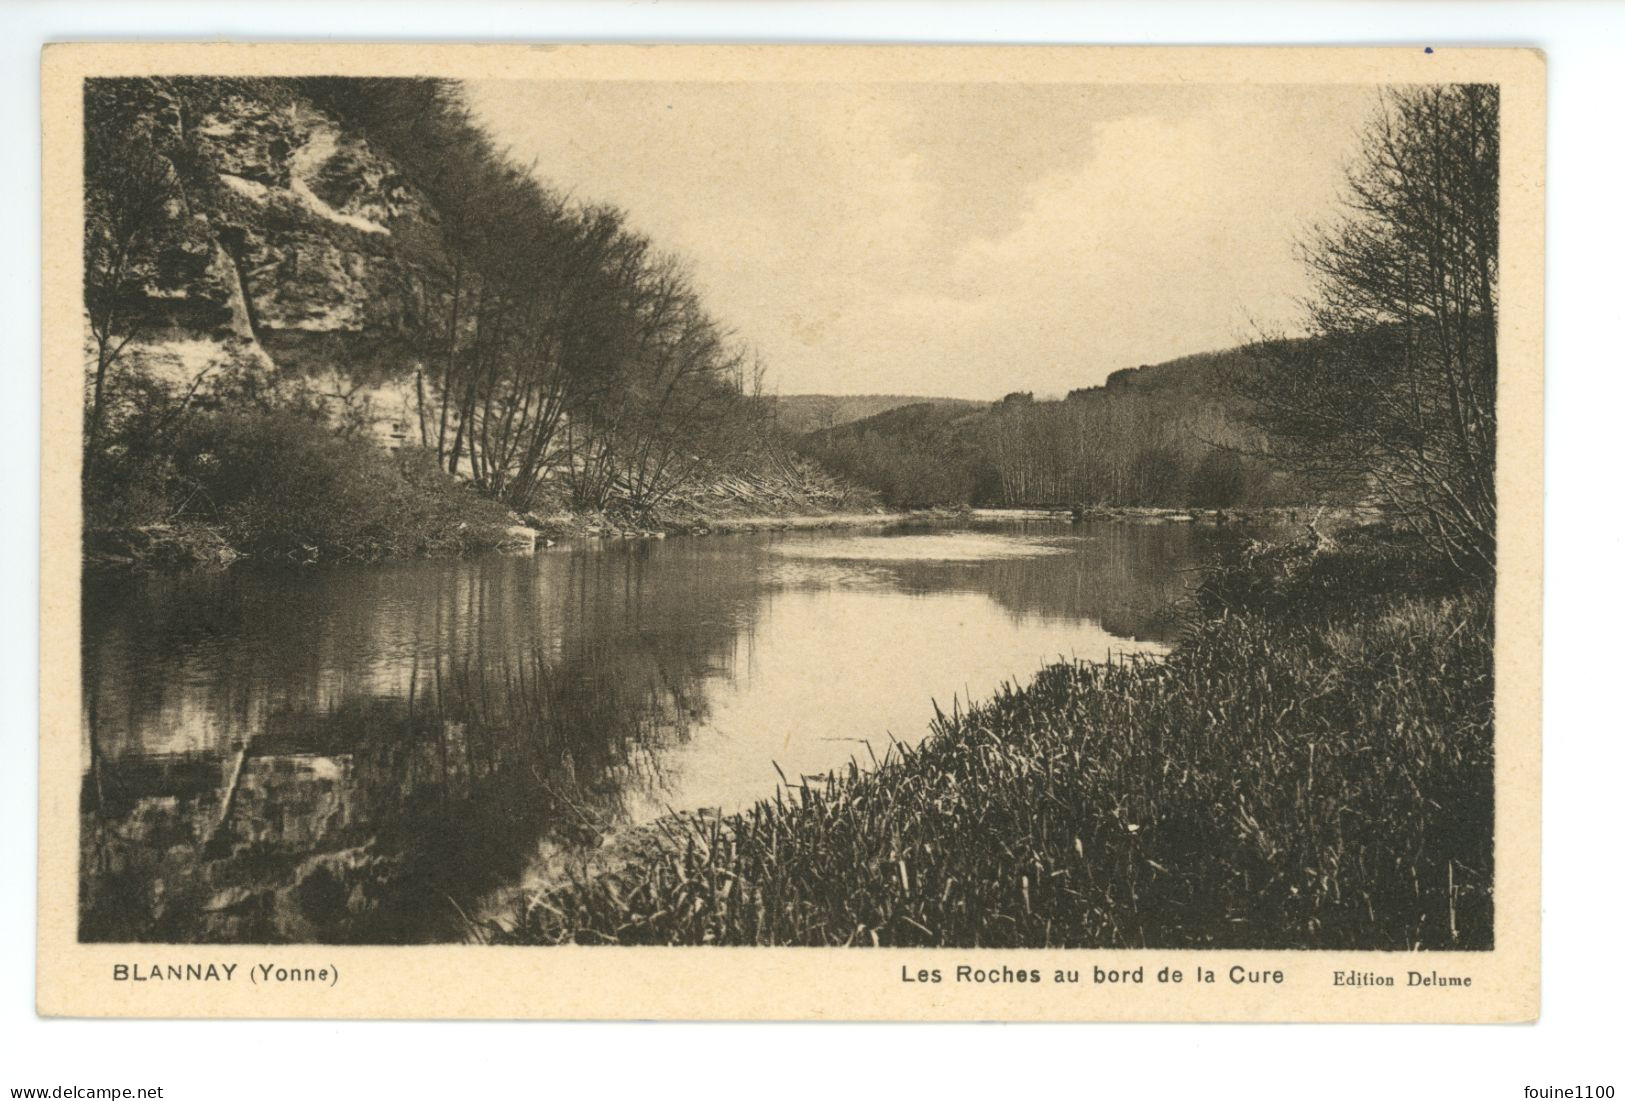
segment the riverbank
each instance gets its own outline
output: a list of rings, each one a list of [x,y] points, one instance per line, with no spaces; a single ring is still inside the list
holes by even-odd
[[[562,479],[544,483],[532,508],[522,514],[478,493],[470,483],[441,471],[429,453],[407,448],[391,456],[361,441],[345,439],[294,416],[239,416],[207,438],[212,449],[182,478],[169,471],[158,490],[109,478],[88,499],[83,555],[86,568],[97,572],[222,569],[244,559],[283,564],[452,557],[497,550],[530,551],[572,538],[658,538],[673,534],[881,525],[956,516],[955,510],[888,511],[873,492],[843,483],[804,459],[757,456],[755,469],[722,470],[669,493],[654,505],[637,506],[620,498],[597,510],[576,508]]]
[[[506,943],[588,943],[1431,949],[1487,949],[1493,945],[1492,603],[1488,588],[1454,578],[1401,537],[1364,528],[1285,547],[1248,549],[1208,573],[1188,635],[1167,660],[1056,664],[967,712],[937,716],[928,739],[867,769],[797,786],[736,816],[682,815],[634,833],[576,870],[572,882],[532,897],[486,936]]]
[[[660,538],[673,534],[704,535],[765,531],[804,530],[978,521],[1028,520],[1062,523],[1191,523],[1302,530],[1311,524],[1332,528],[1373,522],[1374,512],[1353,508],[1311,510],[1280,507],[1260,507],[1246,510],[1180,509],[1148,507],[1091,507],[1075,515],[1071,510],[1040,507],[989,507],[941,506],[903,510],[873,505],[860,511],[844,510],[821,511],[803,506],[801,511],[775,513],[747,508],[730,511],[658,511],[640,518],[613,512],[576,513],[564,508],[546,515],[530,514],[523,520],[545,540],[573,538]]]
[[[572,513],[527,517],[525,522],[550,543],[569,538],[663,538],[669,535],[695,535],[732,534],[762,531],[811,530],[866,527],[886,527],[916,523],[950,522],[963,519],[965,513],[952,509],[889,510],[876,507],[869,511],[810,512],[779,514],[749,512],[731,516],[717,514],[679,519],[641,520],[602,513]]]
[[[1076,509],[1044,506],[1014,506],[993,508],[969,508],[965,513],[974,519],[1023,519],[1084,522],[1141,523],[1203,523],[1221,525],[1274,525],[1315,523],[1330,528],[1344,528],[1354,525],[1368,525],[1382,520],[1376,509],[1348,506],[1310,508],[1281,506],[1218,509],[1135,506],[1080,506]]]
[[[578,539],[662,539],[672,535],[702,536],[770,531],[798,531],[855,528],[882,528],[913,524],[947,523],[965,519],[965,511],[947,508],[892,510],[877,507],[867,511],[804,512],[781,514],[748,511],[735,515],[695,515],[682,518],[635,516],[615,512],[562,510],[545,514],[509,515],[504,523],[484,523],[459,529],[460,540],[441,549],[438,557],[498,550],[530,552]],[[86,551],[86,566],[103,571],[123,569],[222,569],[254,555],[232,544],[227,531],[217,524],[193,523],[157,524],[98,533],[94,549]],[[319,548],[309,547],[293,553],[288,559],[301,565],[320,561]],[[373,556],[364,559],[437,556],[421,555]]]

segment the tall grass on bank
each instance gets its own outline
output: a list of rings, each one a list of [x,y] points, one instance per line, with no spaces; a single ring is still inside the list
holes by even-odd
[[[1485,949],[1492,947],[1492,604],[1489,591],[1455,586],[1412,548],[1364,540],[1352,548],[1255,549],[1209,576],[1189,635],[1168,659],[1054,665],[963,714],[937,715],[932,736],[914,749],[897,748],[876,768],[808,784],[728,818],[685,818],[669,824],[672,837],[617,868],[530,899],[502,939],[525,943]]]

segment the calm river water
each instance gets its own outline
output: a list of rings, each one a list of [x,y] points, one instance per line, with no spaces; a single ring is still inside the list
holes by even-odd
[[[81,933],[83,940],[390,943],[465,939],[468,916],[499,914],[516,891],[546,883],[607,833],[675,810],[738,809],[774,792],[780,768],[793,781],[883,754],[890,739],[912,743],[926,733],[934,702],[983,698],[1006,680],[1024,681],[1048,659],[1163,651],[1177,633],[1177,604],[1227,531],[1193,524],[999,523],[950,528],[799,532],[576,544],[518,557],[88,581],[85,588]]]

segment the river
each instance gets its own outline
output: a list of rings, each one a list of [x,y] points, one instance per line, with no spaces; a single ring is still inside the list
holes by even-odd
[[[790,781],[861,763],[926,734],[933,707],[978,699],[1056,659],[1164,652],[1178,634],[1179,606],[1199,564],[1233,533],[1205,525],[984,521],[965,525],[579,542],[524,556],[291,569],[239,568],[212,575],[87,578],[83,615],[83,760],[80,937],[90,941],[416,943],[467,939],[470,919],[499,913],[516,892],[546,885],[614,832],[676,810],[739,810]]]

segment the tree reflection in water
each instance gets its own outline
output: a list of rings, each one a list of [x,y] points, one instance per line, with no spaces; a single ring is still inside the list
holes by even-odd
[[[589,849],[610,829],[678,807],[740,802],[771,793],[774,761],[816,768],[843,763],[857,740],[923,733],[932,694],[1031,669],[1068,646],[1155,649],[1172,639],[1186,573],[1224,533],[1185,525],[1001,526],[993,533],[1016,549],[988,559],[874,555],[842,533],[803,533],[571,547],[538,556],[289,571],[242,569],[219,575],[85,581],[81,937],[91,941],[404,943],[463,939],[480,897],[539,875],[539,855]]]

